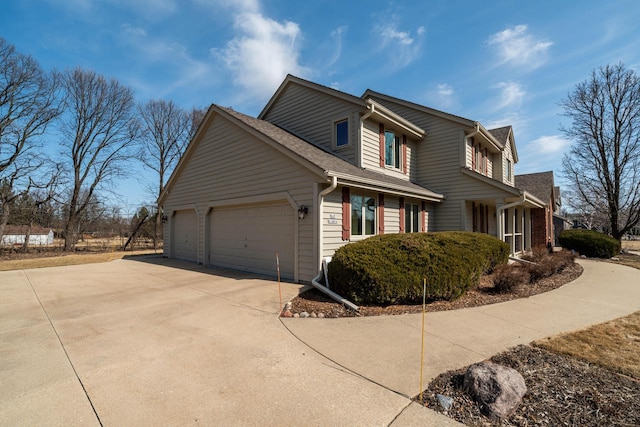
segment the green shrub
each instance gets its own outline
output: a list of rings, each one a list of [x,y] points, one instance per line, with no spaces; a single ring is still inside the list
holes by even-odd
[[[563,248],[576,251],[580,254],[588,257],[601,258],[610,258],[620,254],[621,245],[619,241],[609,236],[594,231],[581,229],[571,229],[569,230],[563,230],[560,234],[559,241]]]
[[[494,291],[501,293],[508,293],[514,290],[517,286],[529,284],[531,279],[527,266],[515,264],[504,264],[496,266],[493,275]]]
[[[508,245],[493,237],[485,234],[464,232],[438,232],[379,235],[346,245],[336,251],[329,266],[329,278],[332,290],[358,304],[377,304],[382,305],[402,303],[418,303],[422,301],[423,287],[423,278],[427,279],[427,300],[454,299],[465,293],[469,288],[477,284],[482,274],[492,270],[495,266],[508,260],[509,250]]]
[[[532,254],[523,256],[522,258],[535,264],[527,264],[526,267],[530,276],[530,282],[533,283],[543,278],[549,277],[554,274],[562,272],[565,268],[574,263],[575,256],[569,251],[565,250],[550,254],[546,248],[534,248]]]

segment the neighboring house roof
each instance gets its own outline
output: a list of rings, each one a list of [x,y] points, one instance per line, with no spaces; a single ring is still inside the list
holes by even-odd
[[[527,191],[546,203],[551,199],[555,206],[554,188],[555,189],[553,171],[548,171],[546,172],[535,173],[529,174],[515,175],[515,186],[520,189]]]
[[[24,235],[27,233],[28,225],[11,225],[7,224],[4,228],[3,234],[6,236],[11,235]],[[50,228],[43,227],[37,226],[32,226],[30,231],[30,235],[47,235],[53,230]]]
[[[203,122],[208,121],[211,116],[218,114],[233,122],[250,133],[268,143],[281,152],[324,178],[335,176],[340,182],[350,185],[356,184],[362,187],[372,187],[435,201],[441,201],[445,197],[419,185],[402,179],[369,170],[362,169],[311,143],[300,138],[269,122],[251,117],[228,108],[223,107],[212,104]],[[159,200],[160,204],[166,195],[177,175],[182,168],[184,159],[188,158],[188,153],[198,138],[198,134],[205,130],[199,129],[168,182]]]

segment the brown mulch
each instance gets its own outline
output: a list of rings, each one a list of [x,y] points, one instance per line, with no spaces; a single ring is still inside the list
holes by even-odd
[[[444,413],[450,417],[469,426],[636,426],[640,425],[640,381],[576,359],[556,354],[537,347],[522,345],[490,358],[493,362],[508,366],[518,371],[524,378],[528,390],[519,406],[508,419],[498,420],[491,420],[482,415],[479,407],[462,389],[462,385],[465,369],[447,372],[434,379],[423,393],[423,402],[429,407]],[[447,413],[438,405],[437,394],[450,397],[455,401]]]
[[[458,299],[451,301],[442,300],[430,302],[426,305],[426,311],[430,312],[460,309],[479,306],[527,297],[555,289],[574,280],[582,274],[582,267],[576,263],[567,268],[562,272],[528,285],[519,286],[511,293],[497,293],[493,291],[493,283],[490,275],[482,277],[478,287],[470,290]],[[422,312],[422,304],[414,305],[366,306],[361,306],[358,314],[313,288],[292,299],[292,313],[298,313],[305,312],[318,314],[322,313],[327,318],[365,316],[390,315],[414,313]]]

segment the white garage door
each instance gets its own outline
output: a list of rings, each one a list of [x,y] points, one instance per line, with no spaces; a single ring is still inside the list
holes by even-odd
[[[181,210],[176,212],[172,219],[172,233],[171,237],[172,251],[172,257],[178,259],[197,262],[197,217],[194,210]]]
[[[294,279],[294,233],[295,219],[292,207],[288,204],[258,205],[229,208],[214,208],[209,219],[209,264],[229,268],[273,276],[277,275],[276,264],[276,251],[279,255],[281,277],[290,279]]]

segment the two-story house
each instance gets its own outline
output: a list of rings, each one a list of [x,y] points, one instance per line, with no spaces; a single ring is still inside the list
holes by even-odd
[[[513,186],[513,167],[517,158],[511,127],[488,131],[478,123],[370,91],[358,97],[288,75],[257,119],[226,108],[212,105],[170,179],[159,201],[166,216],[164,252],[166,256],[205,264],[274,275],[278,264],[282,277],[299,281],[310,281],[319,271],[322,258],[330,256],[342,245],[377,234],[459,230],[486,232],[498,236],[511,244],[513,254],[530,246],[530,208],[543,206],[543,202]]]

